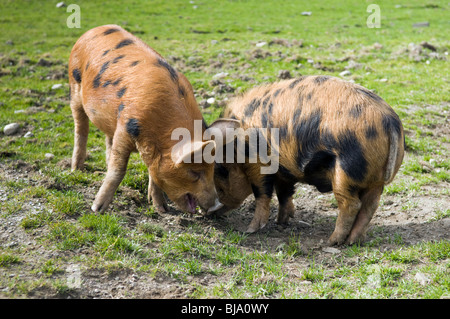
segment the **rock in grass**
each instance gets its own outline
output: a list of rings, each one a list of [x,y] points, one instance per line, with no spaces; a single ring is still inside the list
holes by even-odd
[[[430,23],[428,22],[420,22],[418,23],[414,23],[413,26],[414,28],[425,27],[429,27],[430,25]]]
[[[62,84],[55,84],[50,88],[53,90],[58,89],[62,87]]]
[[[322,250],[323,252],[330,253],[334,255],[336,254],[340,254],[342,252],[339,249],[331,247],[324,247]]]
[[[228,73],[226,72],[220,72],[216,74],[211,78],[216,79],[221,79],[226,77],[227,75],[228,77]]]
[[[287,70],[280,70],[277,77],[280,79],[288,79],[292,78],[292,77],[289,71]]]
[[[53,65],[53,62],[50,61],[42,58],[40,58],[36,64],[36,65],[45,67],[49,67]]]
[[[11,123],[7,125],[3,128],[4,135],[14,135],[19,130],[20,126],[18,123]]]
[[[431,281],[431,280],[428,276],[423,273],[418,272],[414,277],[417,282],[423,286],[424,286],[430,283]]]
[[[338,74],[341,76],[348,76],[352,74],[350,71],[346,70],[341,72]]]
[[[263,41],[261,42],[256,43],[256,47],[260,47],[259,48],[264,46],[268,43]]]
[[[45,159],[47,160],[51,160],[55,157],[54,154],[50,153],[46,153],[45,155]]]
[[[57,8],[66,7],[66,4],[64,2],[60,2],[56,4],[56,6]]]
[[[30,138],[34,136],[34,134],[30,131],[29,131],[23,136],[26,138]]]

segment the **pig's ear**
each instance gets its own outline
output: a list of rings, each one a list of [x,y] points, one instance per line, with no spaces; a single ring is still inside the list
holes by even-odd
[[[216,145],[215,141],[211,140],[206,141],[198,141],[185,143],[180,147],[176,148],[175,146],[172,152],[172,159],[176,166],[182,165],[184,163],[201,163],[204,161],[203,156],[204,150],[207,146],[210,152],[214,150]]]
[[[239,121],[235,119],[219,118],[221,119],[218,119],[209,126],[208,128],[216,128],[220,130],[225,137],[227,127],[228,128],[236,129],[239,128],[241,126],[240,121]]]
[[[204,134],[204,139],[213,139],[218,143],[218,147],[227,143],[227,129],[237,129],[241,127],[240,121],[234,119],[220,118],[210,125]]]

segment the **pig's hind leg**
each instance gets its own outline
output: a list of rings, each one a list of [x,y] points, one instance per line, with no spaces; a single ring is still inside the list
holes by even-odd
[[[339,212],[336,222],[335,229],[328,241],[328,245],[340,245],[344,243],[349,235],[362,205],[361,201],[357,192],[353,192],[351,187],[352,183],[346,174],[341,168],[337,168],[334,175],[333,187],[333,191],[338,204]]]
[[[381,195],[383,190],[383,186],[375,186],[375,187],[367,189],[361,192],[361,201],[362,203],[361,208],[357,216],[346,243],[351,244],[364,241],[366,233],[367,228],[374,214],[378,207]]]

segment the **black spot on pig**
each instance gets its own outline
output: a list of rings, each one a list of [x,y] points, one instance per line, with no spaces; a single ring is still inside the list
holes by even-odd
[[[296,109],[294,113],[293,120],[294,123],[297,123],[299,120],[299,118],[301,114],[301,109]]]
[[[102,55],[103,56],[104,56],[109,53],[110,50],[108,49],[109,50],[105,50]]]
[[[346,131],[338,136],[338,144],[337,150],[340,164],[345,173],[350,177],[356,181],[359,182],[363,181],[366,175],[367,171],[367,167],[368,163],[364,156],[363,149],[354,132]]]
[[[117,97],[120,98],[124,95],[127,89],[128,88],[124,87],[120,89],[117,93]]]
[[[294,80],[289,86],[290,89],[292,89],[306,77],[301,76],[303,77],[300,77]]]
[[[304,178],[305,182],[316,187],[318,191],[323,193],[328,192],[332,190],[332,185],[330,180],[327,175],[328,172],[333,169],[335,165],[336,157],[334,153],[327,151],[319,151],[314,153],[312,157],[306,165],[304,169]]]
[[[310,114],[309,118],[305,118],[298,122],[294,122],[294,134],[296,138],[298,145],[297,164],[303,172],[304,167],[313,155],[317,149],[319,145],[320,141],[320,133],[319,129],[321,121],[322,114],[320,110],[317,110]]]
[[[118,116],[117,116],[119,119],[120,115],[120,114],[124,108],[124,104],[122,103],[120,103],[118,109]]]
[[[269,102],[271,103],[268,105],[268,114],[271,115],[272,114],[273,106],[273,102]]]
[[[261,116],[261,126],[264,128],[268,127],[267,126],[268,120],[267,115],[266,113],[262,113]]]
[[[262,102],[262,108],[265,109],[267,105],[269,100],[270,100],[270,96],[267,96]]]
[[[245,117],[250,117],[256,110],[260,105],[261,101],[258,99],[253,99],[247,106],[244,112]]]
[[[377,138],[378,134],[377,130],[376,129],[372,124],[371,126],[367,127],[365,131],[366,138],[370,140],[373,139]]]
[[[112,62],[113,64],[118,63],[121,59],[125,57],[125,55],[120,55],[116,57],[115,57]]]
[[[126,125],[126,129],[129,134],[136,138],[137,137],[139,136],[140,132],[140,128],[137,119],[132,118],[130,119],[129,119]]]
[[[122,80],[122,78],[120,78],[118,79],[112,83],[113,86],[117,86]]]
[[[287,126],[284,125],[279,127],[279,138],[282,139],[286,139],[288,133],[288,129]]]
[[[179,86],[178,88],[179,92],[179,95],[183,97],[185,96],[185,91],[183,87]]]
[[[356,88],[356,92],[365,96],[376,102],[380,102],[384,100],[383,99],[373,92],[364,88]]]
[[[383,129],[386,135],[390,135],[392,131],[395,131],[400,137],[401,131],[401,123],[399,118],[398,115],[393,112],[391,114],[385,115],[384,115],[382,119],[382,123]]]
[[[325,82],[331,78],[328,76],[318,76],[314,79],[314,83],[319,84],[319,85],[324,83]]]
[[[338,143],[334,136],[327,130],[324,130],[320,135],[320,142],[324,147],[326,150],[331,151],[338,148]]]
[[[131,39],[124,39],[126,40],[122,40],[121,42],[116,45],[115,49],[119,49],[132,44],[135,42]]]
[[[95,77],[93,82],[93,86],[94,88],[98,88],[100,86],[100,82],[102,74],[107,70],[109,65],[110,61],[108,61],[104,63],[101,68],[97,75]]]
[[[119,29],[115,28],[111,28],[107,29],[107,30],[103,32],[103,36],[104,34],[105,36],[119,31]]]
[[[135,65],[139,64],[140,61],[133,61],[130,65],[130,67],[137,66]]]
[[[356,104],[351,108],[349,112],[350,116],[351,116],[355,119],[360,117],[363,111],[363,109],[362,105],[358,104]]]
[[[169,64],[164,60],[162,59],[158,59],[157,65],[165,68],[169,73],[173,81],[177,81],[178,77],[177,71]]]
[[[72,74],[77,83],[81,83],[81,73],[79,69],[77,68],[73,70]]]

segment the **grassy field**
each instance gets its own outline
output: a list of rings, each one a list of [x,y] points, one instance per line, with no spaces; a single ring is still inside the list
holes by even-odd
[[[0,298],[135,298],[450,298],[450,112],[449,45],[449,5],[447,1],[377,1],[381,11],[381,28],[367,28],[369,1],[187,1],[76,1],[81,10],[81,28],[67,28],[67,7],[57,8],[56,1],[0,1],[0,202]],[[367,244],[327,249],[324,245],[334,226],[337,214],[336,204],[331,196],[319,194],[300,184],[296,192],[296,218],[286,229],[271,223],[265,230],[253,235],[242,233],[240,225],[249,222],[253,208],[251,198],[239,209],[223,219],[207,219],[174,211],[163,215],[156,214],[146,202],[147,171],[137,153],[131,157],[127,173],[108,212],[102,215],[92,213],[89,208],[106,172],[103,134],[92,125],[88,142],[89,154],[84,171],[71,173],[69,165],[73,144],[73,122],[69,108],[67,66],[71,49],[77,38],[92,27],[111,23],[118,24],[141,38],[160,53],[190,80],[206,121],[211,122],[219,116],[228,98],[259,84],[275,81],[284,76],[327,74],[353,81],[377,92],[397,111],[405,127],[407,152],[402,168],[393,183],[385,188],[379,211],[372,224]],[[12,136],[3,135],[3,126],[18,122],[20,130]],[[272,215],[277,215],[275,199]]]

